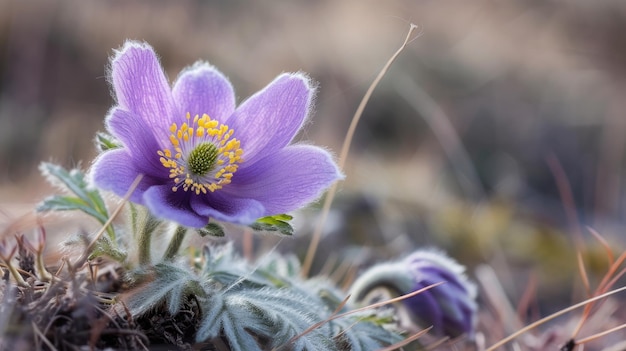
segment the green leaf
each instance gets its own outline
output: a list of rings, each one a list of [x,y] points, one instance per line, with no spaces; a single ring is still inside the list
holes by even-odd
[[[231,347],[235,350],[262,350],[255,340],[267,340],[270,347],[288,346],[288,350],[334,350],[332,338],[326,337],[333,334],[327,323],[321,326],[297,339],[292,345],[286,345],[288,341],[305,331],[312,325],[326,317],[329,312],[313,297],[296,290],[265,287],[264,288],[232,289],[224,291],[209,299],[202,305],[204,314],[196,335],[196,341],[201,342],[217,337],[222,334],[229,340]]]
[[[330,321],[327,320],[337,308],[342,306],[341,313],[352,307],[342,304],[344,293],[335,288],[329,279],[303,280],[297,272],[300,264],[291,257],[286,258],[276,253],[252,266],[235,252],[232,243],[220,246],[208,246],[203,249],[204,266],[197,272],[183,260],[176,262],[164,262],[129,274],[129,282],[134,288],[122,296],[122,300],[134,318],[154,309],[156,313],[166,312],[174,316],[191,297],[197,302],[200,309],[195,337],[196,341],[210,343],[213,338],[221,338],[229,343],[229,349],[234,351],[289,350],[297,351],[312,350],[345,350],[366,351],[379,349],[402,339],[401,335],[390,329],[389,313],[383,316],[376,310],[367,311]],[[323,298],[323,294],[333,295],[331,299]]]
[[[283,235],[287,235],[289,236],[293,235],[293,228],[290,224],[289,221],[293,219],[293,217],[289,215],[285,214],[280,214],[271,216],[263,217],[259,219],[254,223],[250,226],[253,230],[257,231],[278,232]]]
[[[74,170],[70,172],[58,165],[45,162],[41,164],[40,169],[52,184],[58,185],[58,181],[78,197],[86,201],[90,201],[89,197],[86,189],[87,185],[84,179],[83,173],[77,170]]]
[[[94,188],[90,188],[88,183],[86,182],[84,173],[78,169],[73,169],[69,171],[58,165],[45,162],[40,165],[40,169],[49,182],[53,184],[69,190],[76,197],[70,196],[57,195],[45,199],[37,208],[38,211],[57,211],[80,210],[95,218],[103,225],[108,219],[109,215],[103,199],[98,190]],[[108,226],[106,230],[111,240],[115,242],[115,233],[112,226]]]
[[[189,296],[193,295],[201,298],[205,296],[205,293],[198,278],[191,268],[183,264],[164,262],[156,265],[150,269],[143,272],[139,272],[139,276],[133,277],[139,281],[143,281],[148,280],[148,282],[137,289],[131,290],[127,295],[123,297],[128,308],[133,316],[139,316],[162,303],[165,302],[169,312],[173,315],[179,312],[181,307]]]
[[[219,237],[223,237],[225,236],[225,232],[223,227],[220,224],[213,222],[207,224],[204,228],[200,228],[196,229],[197,233],[201,236],[203,237],[208,236]]]
[[[107,133],[97,132],[95,141],[97,149],[101,152],[118,148],[122,147],[121,146],[120,142],[115,138]]]
[[[399,333],[384,327],[386,318],[377,316],[375,311],[371,310],[337,319],[330,322],[331,327],[336,330],[337,336],[336,342],[340,344],[342,349],[347,349],[355,351],[367,351],[380,349],[400,341],[404,338]]]
[[[40,212],[51,211],[61,211],[80,210],[94,217],[102,223],[106,222],[107,218],[96,210],[88,205],[85,201],[75,197],[58,195],[54,195],[45,199],[37,206],[36,211]]]

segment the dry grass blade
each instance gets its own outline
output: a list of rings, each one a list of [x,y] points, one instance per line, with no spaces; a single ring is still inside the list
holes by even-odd
[[[414,296],[431,289],[440,285],[445,284],[445,282],[439,282],[415,291],[411,293],[387,300],[376,303],[370,305],[337,315],[332,318],[327,320],[331,320],[344,317],[349,315],[384,306],[390,304],[395,303]]]
[[[620,255],[612,264],[595,291],[595,295],[604,293],[609,290],[612,285],[626,272],[624,269],[616,274],[617,270],[626,259],[626,252]],[[582,328],[590,313],[593,306],[593,304],[590,304],[585,307],[580,321],[572,334],[572,338],[576,337]]]
[[[139,174],[135,179],[127,192],[124,196],[121,203],[118,206],[113,212],[89,245],[88,246],[81,257],[72,265],[75,267],[81,267],[87,260],[91,251],[94,247],[101,236],[105,233],[106,229],[110,226],[114,219],[118,216],[125,204],[129,199],[143,177],[143,174]]]
[[[591,289],[587,273],[585,268],[584,261],[582,256],[582,252],[578,251],[577,254],[577,258],[578,266],[581,278],[586,291],[587,296],[591,296]]]
[[[432,326],[418,332],[402,341],[382,349],[376,350],[379,351],[392,351],[400,348],[411,343],[412,342],[418,339],[429,332],[432,328]]]
[[[355,131],[366,105],[370,98],[375,88],[386,73],[392,64],[409,43],[415,31],[418,27],[414,24],[411,24],[405,40],[401,46],[388,61],[368,89],[361,101],[353,117],[345,138],[342,147],[338,163],[340,169],[343,170]],[[317,223],[302,266],[301,272],[302,276],[308,276],[319,242],[321,238],[321,234],[328,216],[330,210],[330,206],[333,200],[337,190],[338,182],[335,182],[329,190],[325,198],[321,213],[321,217]]]
[[[584,301],[566,308],[550,315],[526,326],[505,338],[496,343],[485,350],[486,351],[492,351],[514,339],[528,331],[553,319],[571,311],[590,304],[591,303],[604,298],[620,292],[626,290],[626,287],[622,287],[592,298],[588,299]]]
[[[626,323],[610,329],[604,331],[585,338],[579,340],[574,343],[577,345],[581,345],[587,343],[614,332],[626,328]]]
[[[450,340],[449,337],[445,337],[425,347],[424,350],[425,351],[433,350],[442,345]]]
[[[57,350],[54,346],[39,329],[35,323],[31,323],[33,330],[35,333],[41,340],[44,343],[53,351],[57,351]]]
[[[576,247],[579,251],[584,247],[584,243],[580,227],[579,220],[570,183],[564,170],[560,162],[554,154],[549,154],[547,158],[547,164],[553,175],[559,192],[570,228],[574,235],[574,240]]]
[[[346,297],[333,313],[326,320],[316,323],[298,335],[289,340],[286,344],[274,349],[279,350],[286,346],[291,344],[299,338],[306,335],[324,324],[333,320],[345,317],[349,315],[380,307],[407,299],[437,286],[444,284],[446,282],[441,282],[439,283],[433,284],[408,294],[403,295],[398,297],[383,301],[360,308],[349,311],[341,314],[337,314],[338,311],[342,309],[347,302],[350,296]]]
[[[531,309],[532,300],[536,300],[537,280],[536,275],[532,274],[529,279],[526,285],[526,289],[525,289],[519,302],[517,308],[517,319],[521,321],[525,319],[524,317],[527,311]]]
[[[329,321],[334,319],[333,317],[337,315],[341,309],[343,309],[350,297],[349,294],[337,307],[331,314],[331,316],[327,319],[314,324],[305,330],[301,333],[292,338],[284,345],[274,349],[275,350],[279,350],[285,346],[293,343],[299,338],[308,334]]]
[[[511,304],[505,292],[505,290],[492,267],[485,265],[481,265],[476,268],[476,277],[478,281],[482,286],[482,290],[487,301],[493,306],[495,311],[497,311],[498,323],[502,327],[505,334],[511,333],[522,328],[523,324],[517,317],[517,313]]]
[[[597,231],[592,228],[588,226],[587,227],[587,228],[592,235],[596,238],[604,248],[607,254],[607,255],[609,262],[609,266],[613,264],[614,262],[614,255],[609,244]]]

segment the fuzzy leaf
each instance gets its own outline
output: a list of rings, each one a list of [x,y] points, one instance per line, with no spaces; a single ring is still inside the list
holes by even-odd
[[[129,294],[125,297],[125,301],[132,315],[135,316],[142,314],[164,302],[172,316],[178,312],[188,296],[192,294],[201,297],[205,295],[204,291],[198,278],[192,270],[185,265],[168,262],[164,262],[156,265],[150,270],[143,272],[139,272],[139,276],[144,276],[149,282]],[[150,276],[153,280],[148,280]]]
[[[280,215],[269,216],[260,218],[254,223],[249,227],[258,232],[259,231],[278,232],[283,235],[287,235],[289,236],[293,235],[293,228],[288,222],[294,218],[292,216],[285,214],[278,214]]]
[[[36,209],[38,212],[53,211],[64,211],[79,210],[94,217],[103,223],[107,220],[103,215],[90,206],[82,199],[75,197],[58,195],[54,195],[43,200]]]
[[[348,349],[354,351],[365,351],[376,350],[400,341],[404,338],[400,334],[383,327],[390,322],[389,318],[377,315],[372,311],[356,315],[352,315],[332,321],[331,326],[334,330],[334,334],[337,335],[336,342],[341,345],[343,349]]]
[[[207,224],[204,228],[199,228],[196,230],[199,235],[203,237],[207,236],[218,237],[224,237],[225,235],[224,229],[220,224],[213,222]]]
[[[90,188],[85,179],[84,173],[78,169],[73,169],[69,171],[58,165],[44,162],[40,166],[41,172],[45,175],[49,182],[53,184],[69,190],[74,196],[55,195],[47,198],[37,207],[37,211],[58,211],[79,210],[93,217],[103,224],[108,220],[109,215],[102,197],[97,189]],[[109,236],[112,240],[116,239],[113,227],[109,226],[107,229]]]
[[[286,289],[266,288],[259,289],[237,289],[227,290],[217,298],[219,302],[209,298],[202,306],[206,314],[199,326],[196,336],[197,341],[201,342],[217,337],[223,333],[229,341],[233,350],[262,350],[255,340],[264,340],[270,347],[286,346],[288,341],[305,331],[308,327],[323,319],[318,313],[329,313],[316,300],[298,292]],[[314,350],[318,349],[329,350],[334,350],[331,339],[326,336],[331,334],[328,325],[324,325],[296,339],[293,345],[289,345],[288,350]]]

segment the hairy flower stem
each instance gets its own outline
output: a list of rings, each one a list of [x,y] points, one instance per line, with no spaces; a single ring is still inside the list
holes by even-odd
[[[143,224],[139,230],[138,237],[139,259],[140,265],[145,265],[150,264],[151,260],[151,241],[152,235],[155,230],[161,222],[157,219],[153,217],[149,214],[147,214]]]
[[[186,232],[187,232],[187,228],[179,225],[176,229],[164,255],[164,260],[170,260],[174,258],[178,252],[185,236]]]

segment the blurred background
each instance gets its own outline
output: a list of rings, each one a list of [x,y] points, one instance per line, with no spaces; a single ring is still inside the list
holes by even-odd
[[[372,80],[404,39],[411,21],[419,26],[421,34],[401,55],[374,93],[359,125],[340,189],[316,263],[317,270],[330,261],[349,260],[358,264],[404,255],[413,247],[438,246],[469,268],[470,276],[481,263],[491,264],[513,305],[525,301],[529,310],[541,314],[561,308],[583,296],[576,259],[576,242],[581,245],[593,287],[607,270],[607,252],[590,234],[591,227],[609,242],[617,257],[624,247],[624,158],[626,131],[626,5],[620,0],[469,1],[453,0],[240,1],[46,1],[0,0],[0,229],[10,229],[31,212],[37,202],[53,191],[36,170],[40,161],[53,161],[68,167],[88,167],[96,152],[93,142],[95,131],[104,131],[103,118],[113,103],[106,77],[109,57],[127,39],[145,40],[155,48],[171,81],[183,67],[204,59],[219,67],[233,81],[240,102],[284,71],[305,71],[320,84],[315,112],[299,139],[325,146],[338,154],[352,115]],[[318,212],[314,209],[298,216],[299,238],[281,244],[303,254]],[[524,300],[524,292],[537,282],[534,302]]]

